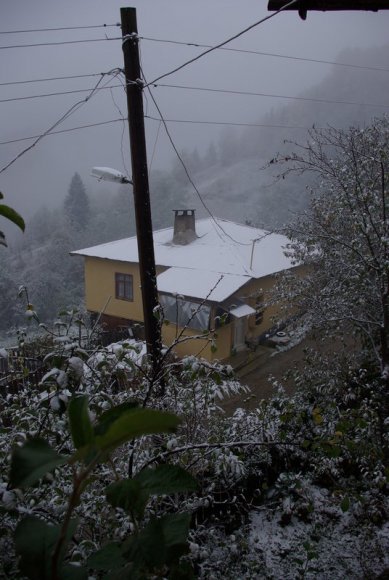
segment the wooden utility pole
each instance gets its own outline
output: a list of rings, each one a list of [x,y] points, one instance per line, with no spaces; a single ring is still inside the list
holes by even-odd
[[[145,333],[147,351],[151,359],[154,379],[158,376],[161,357],[161,338],[160,325],[155,310],[158,306],[158,299],[151,213],[144,119],[143,100],[143,85],[141,78],[136,13],[136,8],[121,8],[121,20],[123,43],[124,65],[128,112],[129,131],[131,151],[132,174],[139,262]]]

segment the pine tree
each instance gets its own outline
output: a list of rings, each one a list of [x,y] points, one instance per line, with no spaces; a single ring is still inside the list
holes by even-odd
[[[83,183],[79,174],[76,172],[73,176],[68,190],[68,194],[64,201],[64,211],[72,227],[76,229],[85,228],[89,220],[90,209],[89,206],[89,200]]]
[[[217,164],[218,160],[218,155],[216,147],[213,141],[212,141],[209,146],[206,153],[204,161],[204,166],[207,167],[211,167]]]

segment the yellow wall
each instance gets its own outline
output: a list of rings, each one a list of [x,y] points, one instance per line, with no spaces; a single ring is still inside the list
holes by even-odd
[[[100,259],[99,258],[85,257],[85,284],[86,306],[88,310],[98,312],[104,311],[105,314],[139,321],[143,320],[142,306],[139,273],[139,269],[137,264]],[[131,274],[133,277],[133,301],[119,300],[115,298],[115,273]]]
[[[255,315],[250,316],[248,319],[248,327],[247,331],[251,338],[254,338],[262,334],[274,325],[274,318],[279,312],[279,308],[275,305],[266,305],[270,298],[275,281],[275,277],[273,275],[269,275],[258,280],[251,280],[238,294],[244,301],[255,309],[257,300],[257,294],[259,293],[262,297],[261,301],[264,305],[263,321],[258,325],[255,324]]]
[[[85,257],[85,286],[86,306],[89,311],[100,312],[104,309],[105,315],[115,316],[141,322],[143,321],[143,313],[139,271],[138,264],[132,263],[108,260],[97,258]],[[133,275],[133,301],[123,300],[115,298],[115,273],[121,273]],[[157,274],[161,273],[166,268],[158,268]]]
[[[89,311],[98,312],[104,311],[106,315],[142,322],[143,316],[139,271],[139,264],[85,257],[85,284],[86,306]],[[217,329],[216,352],[212,352],[210,340],[203,338],[188,340],[176,346],[175,351],[178,356],[184,356],[192,354],[201,356],[209,360],[220,360],[228,358],[231,354],[234,344],[234,318],[231,316],[231,323]],[[256,293],[262,292],[265,305],[275,281],[275,276],[268,276],[257,280],[251,280],[233,296],[255,308],[256,298]],[[263,319],[260,325],[255,325],[255,315],[244,318],[245,336],[252,340],[263,333],[274,325],[274,319],[280,311],[279,306],[274,305],[265,307]],[[115,299],[115,276],[116,272],[133,275],[133,301]],[[172,323],[162,327],[162,339],[164,344],[168,346],[172,344],[176,337],[176,326]],[[198,336],[199,332],[192,329],[186,329],[184,337]],[[158,275],[167,268],[157,268]]]
[[[248,317],[248,334],[253,338],[257,337],[271,328],[277,323],[297,313],[290,308],[287,312],[282,309],[281,303],[266,304],[274,301],[273,290],[276,281],[277,275],[270,275],[257,280],[252,280],[236,295],[255,309],[256,303],[256,293],[259,292],[262,294],[265,308],[262,322],[258,325],[255,324],[255,315]],[[304,276],[306,273],[306,268],[303,266],[298,266],[293,269],[294,274],[298,276]]]
[[[274,317],[279,313],[279,309],[276,305],[265,307],[263,320],[260,325],[255,325],[255,315],[249,316],[240,321],[231,316],[231,322],[217,329],[216,332],[217,336],[216,341],[217,350],[212,352],[210,339],[193,339],[182,342],[176,346],[174,350],[178,356],[184,356],[192,354],[198,355],[209,360],[222,360],[230,357],[234,348],[234,328],[237,323],[242,323],[245,330],[245,338],[252,339],[264,333],[274,325]],[[261,292],[265,304],[268,300],[275,281],[274,276],[268,276],[257,280],[252,280],[231,297],[232,302],[235,296],[254,308],[256,303],[256,295]],[[172,323],[167,326],[163,326],[162,334],[163,343],[168,346],[172,344],[176,337],[177,330],[175,324]],[[195,330],[187,329],[183,336],[188,337],[198,336],[200,334]],[[213,315],[210,322],[213,323]]]
[[[217,337],[215,343],[216,351],[212,353],[212,343],[211,341],[212,333],[205,338],[192,338],[199,337],[201,333],[193,329],[188,328],[179,338],[179,343],[175,346],[174,351],[180,357],[191,355],[199,356],[208,360],[221,360],[230,356],[231,346],[231,325],[227,325],[216,330]],[[182,329],[178,329],[178,335],[176,326],[173,322],[162,327],[162,343],[169,347],[177,338]]]

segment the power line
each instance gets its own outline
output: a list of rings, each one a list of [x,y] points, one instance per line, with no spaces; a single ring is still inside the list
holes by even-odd
[[[256,128],[269,128],[292,129],[297,129],[308,130],[313,127],[302,126],[280,125],[271,124],[249,123],[226,121],[212,121],[202,120],[180,119],[171,119],[165,118],[165,121],[171,123],[194,124],[206,125],[225,126],[253,127]],[[151,116],[149,115],[145,115],[145,118],[155,121],[161,122],[160,118]]]
[[[228,234],[218,222],[205,202],[199,190],[195,184],[187,168],[185,163],[176,146],[169,130],[166,122],[150,88],[150,84],[148,84],[144,76],[143,70],[141,69],[143,77],[146,83],[147,88],[151,98],[157,110],[166,133],[176,155],[182,166],[189,181],[197,195],[200,201],[204,208],[211,218],[212,221],[216,226],[215,230],[218,236],[222,239],[217,229],[218,228],[229,238],[236,243],[240,245],[252,245],[250,244],[244,243],[234,239],[230,234]]]
[[[151,83],[156,87],[162,87],[179,89],[201,91],[230,94],[253,96],[288,99],[293,100],[314,102],[332,104],[357,105],[360,106],[376,107],[389,108],[389,105],[370,103],[365,103],[350,101],[345,101],[326,99],[283,95],[267,93],[261,93],[245,91],[222,89],[218,89],[206,87],[197,87],[182,85],[177,85],[158,83]]]
[[[182,119],[164,119],[168,123],[193,124],[221,126],[230,126],[260,128],[289,129],[309,130],[313,127],[282,125],[246,123],[209,121]],[[71,128],[55,131],[51,131],[47,136],[70,132],[77,130],[104,125],[121,121],[122,122],[126,122],[127,118],[123,116],[116,119],[89,124],[82,125]],[[38,138],[40,135],[34,135],[32,136],[19,138],[0,142],[0,145],[6,145],[30,140]],[[147,115],[145,115],[145,118],[160,123],[162,122],[160,118]]]
[[[302,130],[308,130],[312,128],[311,126],[274,124],[258,123],[250,123],[227,121],[215,121],[203,120],[185,119],[165,118],[165,123],[187,124],[191,124],[217,126],[230,126],[250,128],[267,128],[271,129]],[[67,129],[56,131],[51,131],[47,136],[70,132],[81,129],[98,126],[121,121],[124,122],[128,120],[125,116],[108,121],[82,125]],[[40,135],[33,135],[35,136],[24,137],[0,142],[0,145],[4,145],[36,139]],[[160,117],[155,117],[151,115],[145,115],[145,118],[160,123],[162,122]],[[315,127],[320,129],[322,127]]]
[[[322,60],[291,56],[273,53],[263,52],[251,50],[237,49],[224,47],[219,50],[222,50],[243,53],[255,54],[294,60],[301,61],[305,61],[314,63],[327,64],[338,66],[369,70],[385,72],[389,72],[389,69],[377,67],[349,64],[351,63],[342,63],[331,61]],[[99,76],[105,73],[90,73],[92,74],[72,75],[32,79],[28,79],[19,81],[1,82],[0,86],[8,86],[62,80],[68,80],[82,78],[87,78]],[[206,48],[212,46],[210,45],[200,44],[192,42],[184,42],[162,39],[157,39],[145,37],[139,37],[144,40],[147,40],[164,43],[172,43],[174,44]]]
[[[51,132],[58,126],[65,121],[68,117],[85,104],[93,97],[104,77],[101,77],[97,82],[94,88],[92,89],[87,97],[81,101],[79,101],[74,104],[52,125],[43,133],[35,139],[35,141],[29,146],[23,150],[17,155],[13,159],[0,169],[0,174],[7,170],[11,166],[20,158],[38,144],[38,142]],[[105,74],[105,76],[113,75],[116,76],[121,73],[121,69],[114,69]],[[110,78],[108,82],[110,82]]]
[[[185,163],[182,158],[174,142],[166,122],[150,88],[150,86],[147,82],[144,75],[142,68],[141,69],[142,75],[146,83],[147,88],[151,98],[158,112],[161,121],[163,125],[167,136],[171,144],[173,149],[183,168],[190,183],[198,196],[200,201],[207,212],[215,223],[217,223],[212,213],[204,201],[198,189],[194,183],[190,175]]]
[[[141,66],[141,73],[152,100],[157,110],[169,140],[186,174],[188,179],[204,208],[209,215],[214,225],[215,231],[219,238],[224,241],[218,230],[218,228],[222,231],[224,235],[236,244],[243,246],[250,246],[250,243],[241,242],[235,239],[229,234],[228,234],[217,220],[206,204],[199,190],[192,179],[184,161],[177,148],[174,142],[166,122],[150,88],[150,85],[147,83]],[[243,263],[242,264],[245,270],[246,269]],[[239,254],[238,257],[240,260]]]
[[[52,131],[46,135],[48,137],[54,135],[65,133],[87,128],[100,126],[114,123],[119,122],[127,121],[127,119],[123,117],[120,118],[89,124],[82,125],[66,129],[59,130],[55,131]],[[26,137],[0,142],[0,145],[6,145],[19,142],[36,139],[41,135],[33,135],[35,136]]]
[[[163,74],[156,78],[149,84],[153,85],[158,81],[171,75],[205,56],[206,55],[216,50],[221,48],[230,42],[238,38],[254,28],[277,15],[284,10],[298,2],[298,0],[292,0],[290,2],[271,14],[254,23],[238,33],[222,42],[206,50],[195,57],[186,62],[172,70],[168,72]]]
[[[45,93],[34,95],[30,95],[22,97],[16,97],[5,99],[0,99],[0,103],[10,102],[17,101],[49,97],[63,95],[89,92],[93,89],[89,88],[87,89],[79,89],[49,93]],[[117,85],[105,86],[98,89],[99,90],[123,87],[119,84]],[[104,76],[104,73],[101,74]]]
[[[156,135],[152,152],[151,158],[148,169],[149,173],[151,172],[151,169],[153,162],[156,150],[158,140],[161,127],[162,123],[162,120],[160,119],[154,119],[159,121],[158,127]]]
[[[12,45],[0,46],[0,50],[8,49],[37,47],[50,46],[66,45],[84,43],[96,42],[117,40],[121,40],[121,37],[114,37],[110,38],[106,37],[105,38],[91,39],[85,39],[66,41],[53,42],[37,43],[32,44]]]
[[[122,123],[121,140],[121,154],[123,167],[127,176],[131,174],[129,170],[125,159],[124,148],[124,138],[126,126],[126,121],[127,119],[120,108],[115,99],[113,93],[112,88],[114,87],[109,87],[110,91],[111,99],[114,105],[123,121]],[[118,77],[121,82],[121,86],[125,92],[125,85],[120,76],[118,76]]]
[[[217,49],[231,52],[251,54],[299,61],[330,65],[360,69],[385,72],[389,72],[389,69],[379,67],[332,61],[287,55],[278,53],[273,53],[255,50],[226,47],[221,47]],[[36,29],[17,30],[7,31],[0,31],[0,34],[8,34],[29,33],[55,31],[90,29],[106,28],[111,27],[120,27],[120,23],[109,24],[82,26],[64,27]],[[210,45],[194,42],[189,42],[141,36],[140,39],[158,43],[166,43],[178,45],[191,46],[198,48],[214,48]]]
[[[156,83],[153,86],[157,87],[179,89],[177,90],[188,90],[237,95],[244,96],[252,96],[270,98],[274,98],[330,104],[334,104],[358,106],[389,108],[389,105],[377,103],[369,103],[349,101],[343,101],[332,99],[314,98],[308,97],[284,95],[268,93],[262,93],[247,91],[234,90],[192,86]],[[19,101],[56,96],[89,92],[91,88],[85,89],[77,89],[66,91],[61,91],[50,93],[44,93],[33,95],[29,95],[21,97],[15,97],[4,99],[0,99],[0,103]],[[123,88],[122,84],[101,87],[99,90],[117,88]],[[100,76],[105,74],[100,72]]]
[[[0,34],[8,34],[29,33],[55,31],[73,30],[84,29],[106,28],[108,27],[120,27],[120,22],[115,24],[106,24],[96,25],[76,26],[60,27],[52,28],[32,29],[18,30],[0,31]]]
[[[4,82],[0,83],[0,86],[8,86],[24,84],[43,82],[62,80],[67,80],[81,78],[85,78],[99,76],[104,75],[104,73],[90,73],[92,74],[72,75],[55,77],[51,77],[35,79],[31,79],[19,81]]]
[[[191,124],[222,126],[230,126],[260,128],[283,129],[291,129],[308,130],[312,128],[307,126],[298,126],[284,125],[266,124],[244,123],[224,121],[208,121],[185,119],[171,119],[167,118],[164,120],[168,123]],[[123,116],[112,120],[82,125],[71,128],[55,131],[51,131],[47,136],[70,132],[77,130],[104,125],[121,121],[122,122],[126,122],[127,118]],[[36,139],[40,135],[34,135],[32,136],[19,138],[0,142],[0,145],[5,145]],[[145,115],[145,118],[160,123],[162,122],[160,118],[149,115]]]
[[[299,57],[277,53],[273,53],[247,49],[240,49],[228,47],[221,47],[215,49],[226,51],[264,56],[307,62],[345,67],[384,72],[389,72],[389,69],[381,67],[369,66],[338,62],[319,59],[315,59],[304,57]],[[203,44],[199,43],[178,41],[166,39],[159,39],[141,36],[142,40],[150,41],[160,43],[168,43],[178,45],[191,46],[201,48],[212,48],[212,45]]]

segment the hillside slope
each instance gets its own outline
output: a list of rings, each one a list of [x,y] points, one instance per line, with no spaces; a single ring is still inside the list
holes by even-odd
[[[301,94],[299,98],[316,100],[291,100],[287,105],[274,109],[272,113],[254,122],[266,125],[282,125],[307,128],[285,129],[266,127],[261,128],[253,127],[242,131],[226,130],[218,143],[216,158],[213,150],[212,159],[208,152],[199,163],[197,152],[187,156],[186,161],[191,168],[191,173],[200,192],[209,209],[216,215],[241,222],[246,220],[265,227],[274,227],[290,220],[293,212],[301,210],[307,202],[306,180],[296,177],[275,182],[273,173],[262,169],[277,152],[287,152],[293,146],[286,142],[304,143],[308,137],[307,129],[313,126],[320,127],[332,126],[339,127],[369,124],[374,117],[389,113],[389,70],[387,66],[388,46],[364,50],[347,50],[339,55],[337,62],[354,64],[356,68],[334,65],[331,72],[320,84]],[[200,208],[199,216],[205,212],[192,186],[187,183],[179,186],[187,205]],[[364,68],[373,66],[378,70],[368,70]],[[336,101],[332,103],[318,102],[320,100]],[[185,182],[181,174],[180,181]],[[284,94],[288,94],[287,86]]]

